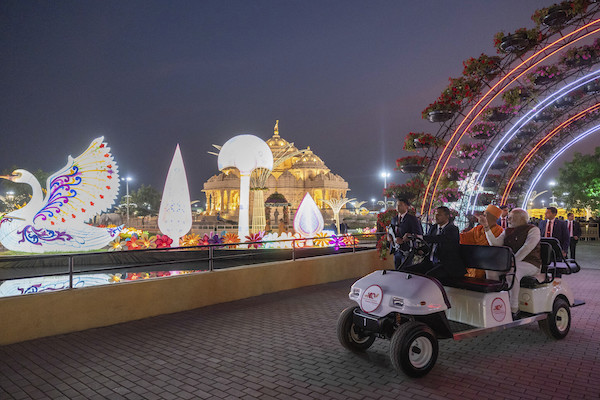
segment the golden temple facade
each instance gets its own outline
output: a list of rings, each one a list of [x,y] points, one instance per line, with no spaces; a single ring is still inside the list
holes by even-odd
[[[253,191],[262,189],[265,200],[275,192],[282,194],[291,206],[292,211],[296,209],[307,192],[312,196],[318,206],[324,210],[329,209],[323,200],[346,198],[349,190],[347,182],[340,176],[331,172],[320,157],[313,153],[310,147],[300,150],[291,143],[279,136],[278,120],[274,130],[274,135],[266,141],[273,154],[274,160],[274,167],[271,172],[258,170],[251,176],[250,210],[253,210]],[[239,196],[240,184],[239,171],[234,168],[229,168],[212,177],[204,183],[203,191],[206,196],[206,209],[208,214],[214,215],[218,212],[224,217],[237,215],[239,207]]]

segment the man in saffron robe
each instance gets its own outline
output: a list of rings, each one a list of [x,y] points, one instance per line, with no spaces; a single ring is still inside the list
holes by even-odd
[[[469,230],[460,234],[460,244],[475,245],[482,245],[489,246],[488,241],[486,236],[484,227],[481,224]],[[496,223],[502,213],[501,209],[494,205],[489,205],[484,212],[485,217],[488,222],[491,231],[494,236],[497,237],[503,232],[503,228]],[[467,277],[485,278],[485,271],[469,268],[467,268]]]

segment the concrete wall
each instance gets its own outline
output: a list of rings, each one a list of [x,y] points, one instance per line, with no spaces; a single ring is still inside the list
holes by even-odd
[[[0,345],[120,323],[158,315],[172,313],[279,291],[359,277],[378,269],[393,268],[392,260],[380,261],[376,249],[360,252],[246,266],[195,274],[182,275],[151,280],[127,282],[102,286],[4,298],[0,298]]]

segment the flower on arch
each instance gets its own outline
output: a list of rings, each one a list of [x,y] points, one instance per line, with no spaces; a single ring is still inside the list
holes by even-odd
[[[157,234],[155,243],[157,248],[169,248],[173,242],[173,239],[166,235],[158,235]]]

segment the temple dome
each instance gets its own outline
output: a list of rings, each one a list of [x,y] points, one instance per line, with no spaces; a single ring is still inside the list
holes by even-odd
[[[293,164],[293,168],[316,168],[327,169],[327,168],[321,158],[319,157],[311,151],[310,146],[308,146],[306,150],[302,156]]]

